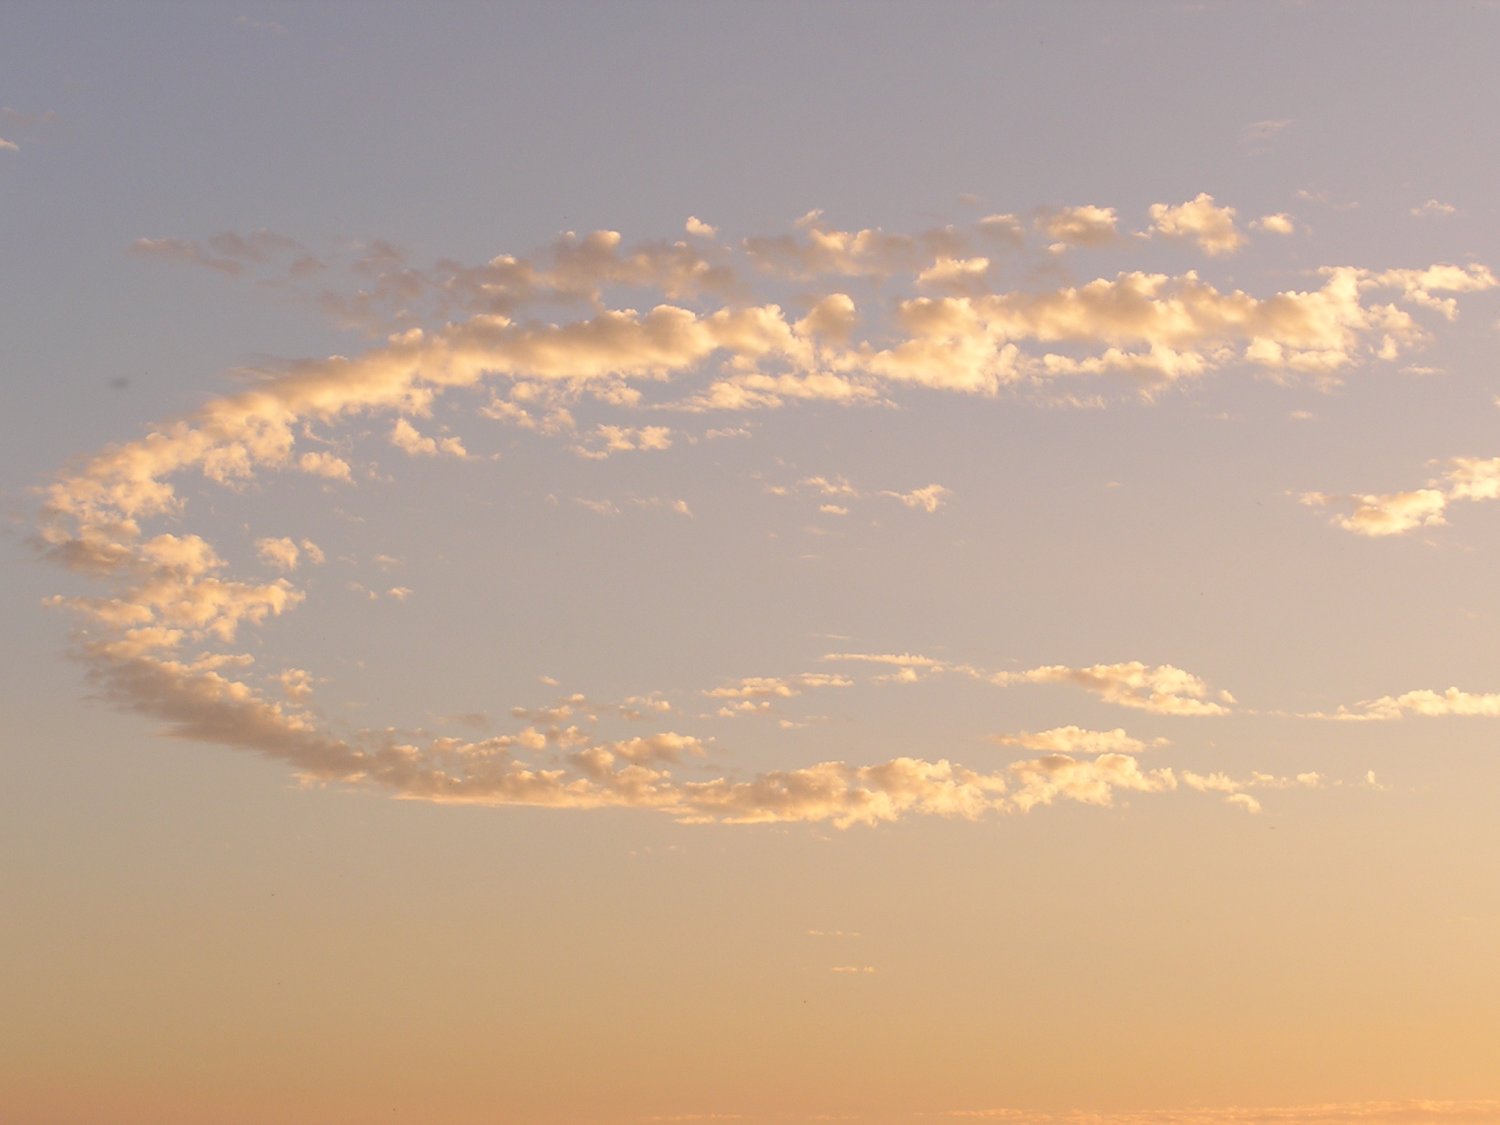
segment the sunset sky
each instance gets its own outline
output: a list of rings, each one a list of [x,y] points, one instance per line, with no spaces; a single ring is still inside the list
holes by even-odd
[[[11,4],[0,13],[0,296],[4,605],[0,916],[0,1122],[150,1124],[1003,1122],[1013,1125],[1491,1125],[1500,1119],[1500,431],[1499,4],[1208,3],[1145,4]]]

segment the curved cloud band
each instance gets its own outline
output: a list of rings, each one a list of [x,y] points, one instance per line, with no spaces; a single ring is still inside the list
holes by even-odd
[[[300,360],[134,440],[106,447],[50,484],[36,537],[50,557],[103,582],[102,594],[53,599],[82,615],[79,647],[106,695],[121,706],[165,720],[173,734],[277,757],[309,778],[374,784],[407,798],[456,802],[657,809],[686,821],[825,821],[844,826],[919,814],[964,816],[1023,810],[1060,798],[1106,805],[1114,793],[1214,788],[1250,807],[1243,783],[1197,784],[1100,743],[1082,756],[1057,751],[995,772],[905,755],[866,766],[824,761],[798,769],[684,781],[682,762],[707,754],[700,738],[663,731],[645,739],[601,740],[585,728],[529,727],[514,735],[478,740],[335,734],[307,706],[313,679],[299,668],[278,674],[288,699],[274,699],[235,644],[241,633],[294,609],[306,596],[292,576],[323,558],[321,547],[267,530],[257,549],[273,578],[232,577],[215,546],[200,534],[156,525],[187,518],[186,474],[233,487],[271,472],[300,472],[341,488],[353,484],[356,466],[312,435],[380,415],[392,447],[408,457],[472,456],[459,437],[423,432],[434,400],[455,388],[487,388],[486,416],[556,437],[586,459],[670,449],[679,432],[659,420],[817,401],[835,404],[891,403],[909,388],[991,397],[1009,389],[1065,398],[1080,378],[1147,394],[1227,368],[1329,379],[1372,359],[1393,360],[1426,338],[1419,316],[1453,317],[1456,295],[1496,284],[1484,266],[1386,270],[1326,267],[1306,289],[1259,294],[1216,287],[1191,270],[1176,275],[1128,270],[1044,289],[1003,288],[1000,282],[1040,236],[1050,257],[1117,244],[1115,210],[1090,206],[1044,211],[1031,230],[1012,215],[909,235],[833,229],[811,214],[792,233],[731,243],[694,218],[683,241],[626,246],[615,232],[569,235],[534,255],[418,270],[378,244],[362,267],[370,285],[349,299],[318,298],[336,316],[398,329],[362,354]],[[1163,715],[1225,715],[1234,699],[1175,666],[1128,662],[986,674],[992,684],[1074,684],[1110,703]],[[235,275],[286,255],[288,283],[314,274],[304,247],[261,231],[201,245],[170,239],[138,242],[137,252]],[[1352,529],[1395,529],[1438,520],[1447,497],[1493,495],[1493,465],[1475,463],[1454,471],[1452,492],[1360,498]],[[1150,211],[1155,230],[1223,256],[1246,244],[1231,210],[1205,196]],[[656,421],[577,432],[572,407],[586,399]],[[932,516],[951,496],[937,483],[878,493]],[[450,317],[437,329],[403,327],[392,301]],[[610,297],[621,290],[653,292],[658,303],[642,312]],[[934,671],[915,660],[845,656],[882,660],[910,680]],[[762,707],[748,692],[727,710]],[[791,690],[827,686],[806,674]]]

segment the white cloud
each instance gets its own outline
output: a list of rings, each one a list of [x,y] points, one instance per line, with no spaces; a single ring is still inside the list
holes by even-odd
[[[590,459],[600,460],[619,452],[644,451],[662,451],[670,448],[673,440],[672,429],[664,426],[629,427],[609,424],[601,424],[595,428],[590,437],[591,444],[578,446],[573,449],[580,456]]]
[[[1269,233],[1285,235],[1290,235],[1296,232],[1296,224],[1292,216],[1284,212],[1280,212],[1265,215],[1251,223],[1252,228]]]
[[[1431,488],[1387,494],[1360,494],[1337,496],[1316,492],[1304,493],[1300,499],[1307,506],[1341,506],[1350,508],[1349,514],[1335,516],[1334,523],[1345,530],[1369,537],[1399,535],[1418,528],[1443,524],[1447,498],[1443,492]]]
[[[1400,535],[1424,527],[1445,525],[1448,507],[1454,501],[1486,501],[1500,499],[1500,458],[1455,457],[1448,460],[1449,471],[1428,482],[1428,487],[1395,493],[1338,495],[1315,492],[1303,493],[1299,500],[1307,506],[1348,508],[1349,513],[1333,517],[1335,525],[1357,534],[1372,537]]]
[[[1042,666],[1018,673],[994,673],[990,681],[1003,686],[1019,683],[1070,683],[1095,693],[1108,702],[1131,708],[1172,715],[1215,716],[1228,714],[1232,696],[1222,691],[1211,699],[1208,686],[1198,677],[1172,665],[1147,666],[1139,661],[1077,668],[1060,665]]]
[[[257,554],[261,561],[283,571],[292,571],[296,569],[300,560],[300,552],[298,546],[291,538],[263,538],[256,541]]]
[[[1046,208],[1037,218],[1036,225],[1057,246],[1102,246],[1117,238],[1118,217],[1114,208],[1091,205]]]
[[[1425,717],[1500,717],[1500,693],[1469,693],[1453,686],[1441,692],[1428,689],[1422,689],[1360,702],[1351,707],[1341,706],[1333,713],[1312,713],[1304,717],[1344,721],[1391,721],[1410,715]]]
[[[321,451],[309,451],[301,454],[296,464],[304,472],[335,480],[352,481],[350,465],[337,456]]]
[[[390,443],[412,456],[433,456],[444,455],[465,459],[468,455],[461,441],[455,437],[445,437],[436,439],[421,434],[405,417],[397,419],[389,436]]]
[[[1218,206],[1210,194],[1201,193],[1192,200],[1179,205],[1153,204],[1149,210],[1155,229],[1167,236],[1192,238],[1209,255],[1218,255],[1232,253],[1245,243],[1245,239],[1236,229],[1234,223],[1236,212],[1233,207]]]

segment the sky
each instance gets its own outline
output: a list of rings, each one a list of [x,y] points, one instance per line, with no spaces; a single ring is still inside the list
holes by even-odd
[[[4,566],[0,821],[0,1118],[12,1123],[942,1122],[1030,1125],[1480,1125],[1500,1119],[1500,827],[1496,827],[1500,512],[1500,293],[1495,4],[1210,3],[818,4],[11,4],[0,41],[0,565]]]

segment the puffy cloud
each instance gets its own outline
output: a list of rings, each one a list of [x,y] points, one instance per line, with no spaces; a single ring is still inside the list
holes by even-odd
[[[1500,458],[1481,459],[1457,456],[1448,462],[1454,467],[1446,474],[1449,498],[1455,500],[1492,500],[1500,498]]]
[[[822,673],[803,673],[792,677],[748,677],[731,684],[705,690],[702,694],[710,698],[729,700],[716,714],[721,717],[730,718],[748,714],[764,713],[770,710],[773,702],[799,696],[806,690],[823,688],[852,686],[854,681],[841,675]]]
[[[589,459],[604,459],[617,452],[643,451],[663,451],[672,446],[672,430],[667,426],[649,426],[636,428],[605,424],[600,424],[591,435],[592,445],[575,447],[575,453]]]
[[[1289,235],[1296,232],[1296,224],[1292,217],[1283,211],[1266,215],[1252,222],[1251,226],[1256,229],[1275,234]]]
[[[396,420],[389,436],[390,443],[412,456],[436,456],[440,454],[464,459],[468,454],[460,439],[453,437],[445,437],[437,439],[423,435],[404,417]]]
[[[310,451],[300,454],[296,464],[303,472],[335,480],[351,481],[351,470],[348,463],[335,455],[322,451]]]
[[[1107,702],[1161,714],[1201,716],[1227,715],[1232,698],[1226,691],[1218,693],[1219,702],[1209,698],[1209,688],[1200,678],[1172,665],[1147,666],[1139,661],[1077,668],[1060,665],[1043,666],[1018,673],[995,673],[990,680],[1002,686],[1017,683],[1072,683],[1098,695]]]
[[[964,256],[970,243],[965,233],[952,227],[934,228],[911,235],[887,232],[873,227],[849,232],[824,225],[821,212],[813,211],[799,220],[803,238],[789,235],[745,238],[743,245],[752,262],[762,270],[806,280],[822,275],[884,278],[900,272],[916,271],[942,257]]]
[[[944,257],[916,275],[916,283],[923,287],[956,294],[981,293],[989,289],[987,275],[991,263],[987,257],[960,258]]]
[[[1334,516],[1334,525],[1358,534],[1373,537],[1399,535],[1422,527],[1443,525],[1449,504],[1458,501],[1486,501],[1500,499],[1500,458],[1453,457],[1447,461],[1448,472],[1428,481],[1427,487],[1398,493],[1340,495],[1317,492],[1303,493],[1300,498],[1303,504],[1316,507],[1334,506],[1350,509],[1348,513]]]
[[[1305,717],[1345,721],[1393,721],[1408,715],[1426,717],[1462,716],[1467,717],[1500,717],[1500,693],[1469,693],[1453,686],[1441,692],[1428,689],[1422,689],[1360,702],[1351,707],[1341,706],[1333,713],[1311,713]]]
[[[1218,206],[1209,193],[1201,193],[1192,200],[1179,205],[1153,204],[1149,210],[1155,229],[1168,237],[1191,237],[1209,255],[1221,255],[1235,252],[1246,240],[1236,229],[1234,223],[1236,211],[1233,207]]]
[[[282,571],[292,571],[297,568],[300,558],[300,552],[297,545],[291,538],[263,538],[256,541],[257,554],[261,561]]]
[[[1059,207],[1045,210],[1036,219],[1036,226],[1057,245],[1101,246],[1112,241],[1117,237],[1117,215],[1115,209],[1093,205]]]
[[[1378,537],[1402,534],[1417,528],[1445,524],[1444,513],[1448,500],[1447,496],[1439,490],[1428,488],[1404,492],[1384,494],[1356,494],[1348,496],[1337,496],[1316,492],[1305,493],[1300,498],[1302,503],[1309,506],[1341,505],[1351,508],[1348,514],[1335,516],[1334,523],[1345,530],[1369,537]]]
[[[1022,812],[1051,803],[1059,797],[1086,804],[1111,805],[1116,790],[1144,792],[1159,792],[1176,788],[1176,778],[1170,769],[1142,770],[1135,758],[1128,754],[1105,753],[1093,758],[1080,760],[1065,754],[1053,753],[1039,758],[1012,763],[1008,771],[1020,784],[1010,798]]]

